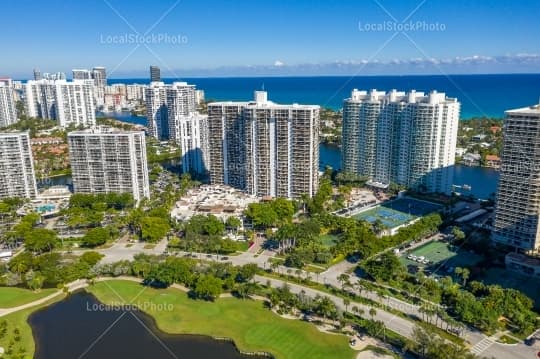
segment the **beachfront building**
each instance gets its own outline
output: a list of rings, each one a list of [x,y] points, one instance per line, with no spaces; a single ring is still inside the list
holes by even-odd
[[[81,131],[69,132],[68,137],[68,142],[73,181],[74,193],[131,193],[135,201],[139,202],[142,198],[150,198],[150,190],[147,163],[145,135],[143,131],[124,131],[116,129],[103,127],[94,127],[94,128]]]
[[[11,125],[17,122],[17,117],[16,104],[14,90],[6,80],[6,82],[0,81],[0,127],[6,127]]]
[[[354,89],[350,97],[344,101],[343,114],[342,155],[342,167],[344,171],[367,177],[370,185],[380,188],[387,188],[391,182],[418,190],[450,194],[452,190],[454,161],[456,148],[460,103],[454,98],[447,98],[444,93],[432,92],[426,95],[421,92],[412,91],[408,93],[393,90],[388,93],[376,90],[362,91]]]
[[[0,199],[14,197],[35,198],[37,194],[37,189],[33,164],[33,160],[30,142],[30,137],[28,132],[6,132],[0,134]]]
[[[502,161],[496,201],[495,219],[493,225],[492,238],[495,242],[513,247],[520,251],[532,254],[538,254],[540,246],[540,228],[539,224],[540,208],[540,105],[506,111],[503,130],[503,142]]]
[[[294,104],[290,105],[275,104],[267,99],[267,93],[263,91],[255,91],[254,101],[242,102],[217,102],[208,104],[208,143],[210,167],[209,175],[212,184],[226,184],[256,196],[264,196],[298,198],[304,194],[311,196],[318,190],[319,143],[318,139],[319,129],[319,106]]]
[[[64,80],[50,80],[44,79],[38,81],[32,80],[28,81],[25,85],[27,115],[30,117],[36,117],[56,120],[61,127],[76,126],[81,126],[86,127],[95,125],[96,121],[95,115],[96,105],[94,97],[94,85],[92,80],[75,80],[71,82]]]

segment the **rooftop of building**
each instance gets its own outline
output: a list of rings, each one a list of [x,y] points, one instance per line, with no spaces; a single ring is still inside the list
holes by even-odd
[[[28,85],[37,84],[51,84],[49,85],[60,84],[72,85],[77,84],[93,84],[94,80],[90,79],[74,79],[70,81],[66,79],[42,79],[38,80],[29,80],[25,83]]]
[[[171,213],[174,218],[184,220],[188,219],[197,214],[213,214],[219,217],[224,218],[231,216],[231,215],[240,216],[250,203],[258,202],[258,198],[242,192],[234,188],[224,185],[201,185],[200,187],[190,189],[176,204]]]
[[[301,109],[320,109],[320,105],[307,105],[294,103],[292,104],[277,104],[272,101],[268,100],[268,95],[266,91],[254,91],[254,96],[253,100],[249,101],[222,101],[209,103],[208,106],[225,106],[229,105],[234,106],[240,106],[258,108],[270,108],[277,109],[281,108],[286,109],[294,108]]]
[[[517,114],[537,115],[540,115],[540,103],[538,104],[526,107],[515,109],[505,111],[506,115]]]
[[[445,93],[434,90],[427,94],[423,92],[412,89],[411,91],[407,92],[393,89],[387,92],[374,89],[369,91],[363,90],[353,89],[350,98],[345,100],[349,102],[379,102],[383,101],[393,103],[414,103],[429,104],[452,103],[458,103],[457,99],[455,98],[446,97]]]
[[[540,266],[540,258],[528,256],[524,254],[511,252],[506,255],[507,258],[525,265],[532,266]]]
[[[0,132],[0,137],[12,137],[16,136],[25,135],[29,136],[29,131],[25,131],[9,130],[3,130],[3,132]]]
[[[124,130],[112,127],[102,126],[97,126],[82,130],[73,131],[68,133],[68,137],[70,136],[93,135],[97,134],[102,135],[110,135],[133,134],[143,134],[144,136],[144,131],[128,130]]]
[[[162,81],[154,81],[150,83],[150,87],[153,88],[166,87],[171,88],[175,88],[186,87],[195,88],[196,86],[197,85],[191,84],[186,83],[188,82],[182,81],[176,81],[171,84],[166,84]]]

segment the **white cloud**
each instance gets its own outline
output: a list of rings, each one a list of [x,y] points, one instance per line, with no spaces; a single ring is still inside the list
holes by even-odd
[[[279,60],[277,60],[274,62],[274,66],[279,67],[281,67],[285,65],[285,63]]]

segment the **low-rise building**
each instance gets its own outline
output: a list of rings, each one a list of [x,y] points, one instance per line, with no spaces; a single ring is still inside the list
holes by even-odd
[[[481,159],[481,155],[477,153],[466,153],[462,158],[462,162],[467,165],[471,166],[475,166],[479,165]]]
[[[524,254],[520,253],[511,252],[505,256],[505,260],[506,268],[513,271],[520,272],[527,275],[536,277],[540,277],[540,258],[528,256]]]
[[[496,168],[500,168],[501,164],[501,159],[499,156],[495,155],[487,155],[486,158],[486,166]]]
[[[241,219],[245,211],[250,203],[258,202],[260,200],[256,196],[250,195],[232,187],[224,185],[203,185],[197,188],[190,189],[187,194],[180,199],[176,204],[171,213],[172,218],[183,221],[187,220],[196,215],[205,215],[212,214],[224,221],[228,218],[233,216]]]

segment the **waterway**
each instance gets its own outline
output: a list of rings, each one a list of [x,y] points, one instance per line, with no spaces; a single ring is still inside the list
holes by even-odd
[[[145,359],[168,359],[172,358],[193,359],[217,358],[224,359],[245,359],[250,358],[261,359],[257,356],[249,356],[239,353],[232,342],[216,340],[206,336],[166,334],[157,328],[152,318],[139,311],[124,311],[117,308],[105,307],[93,296],[85,292],[78,292],[61,301],[32,314],[28,320],[33,330],[36,347],[35,359],[69,359],[78,358],[93,359],[114,358]]]

